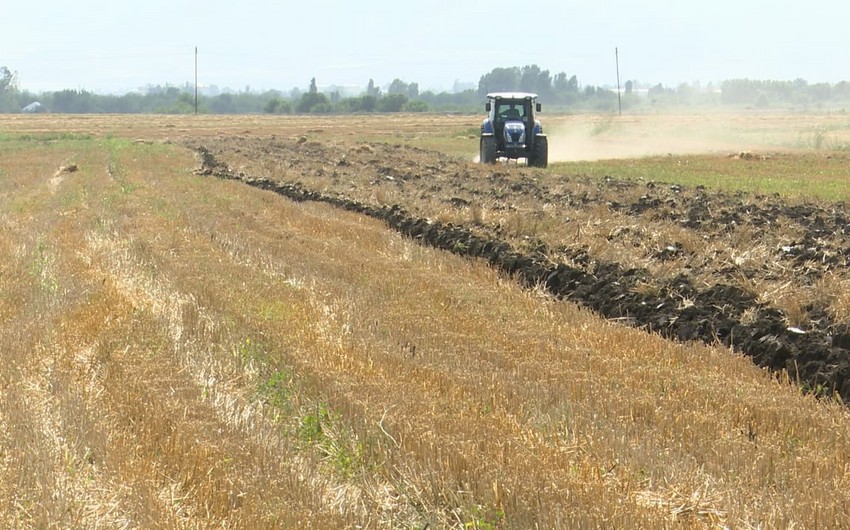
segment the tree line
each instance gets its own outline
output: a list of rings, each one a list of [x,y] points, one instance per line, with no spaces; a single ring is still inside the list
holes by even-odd
[[[850,101],[850,82],[810,84],[801,79],[790,81],[765,81],[746,79],[727,80],[718,85],[681,84],[676,87],[642,84],[634,80],[625,81],[619,99],[614,88],[579,84],[577,76],[562,72],[554,74],[534,64],[521,67],[498,67],[481,76],[476,88],[466,87],[444,92],[420,91],[418,83],[396,79],[381,89],[372,79],[358,96],[344,96],[335,88],[320,90],[314,77],[306,90],[294,88],[287,92],[272,90],[261,92],[246,91],[198,96],[198,112],[215,114],[323,114],[419,112],[480,112],[485,94],[498,91],[521,91],[537,93],[547,107],[565,111],[614,112],[621,104],[624,110],[652,107],[683,106],[731,106],[761,108],[774,106],[789,107],[834,106]],[[143,94],[134,92],[121,95],[104,95],[85,90],[64,90],[35,93],[20,88],[16,74],[4,65],[0,70],[0,113],[17,113],[35,101],[41,105],[35,111],[65,113],[147,113],[186,114],[195,112],[194,87],[190,85],[155,87]]]

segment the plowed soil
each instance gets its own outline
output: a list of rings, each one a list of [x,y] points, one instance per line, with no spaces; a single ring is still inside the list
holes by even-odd
[[[650,174],[641,182],[545,172],[515,165],[484,166],[436,152],[400,145],[330,140],[313,135],[290,137],[223,137],[191,140],[187,143],[201,154],[201,173],[239,180],[301,200],[315,200],[378,217],[409,236],[438,247],[484,259],[528,285],[577,302],[606,316],[678,340],[718,343],[750,356],[758,365],[787,373],[812,393],[850,395],[850,331],[843,305],[850,251],[845,204],[792,203],[777,197],[726,193],[653,182]],[[758,163],[760,158],[743,155],[741,163]]]

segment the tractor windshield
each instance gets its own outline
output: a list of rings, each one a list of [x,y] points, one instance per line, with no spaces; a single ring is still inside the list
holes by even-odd
[[[526,114],[526,106],[524,101],[498,101],[496,105],[496,116],[499,121],[516,120],[525,120]]]

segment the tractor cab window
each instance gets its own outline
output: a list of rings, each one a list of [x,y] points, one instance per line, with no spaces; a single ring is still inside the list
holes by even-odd
[[[525,120],[525,107],[522,103],[512,102],[503,102],[496,105],[496,113],[497,119],[501,121],[514,120]]]

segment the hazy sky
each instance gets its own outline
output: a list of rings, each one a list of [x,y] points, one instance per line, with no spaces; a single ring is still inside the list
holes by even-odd
[[[398,77],[423,89],[450,89],[455,81],[478,83],[480,76],[495,67],[534,64],[551,71],[577,75],[580,85],[616,84],[615,47],[619,47],[621,79],[675,86],[682,82],[706,82],[742,77],[788,80],[800,77],[812,82],[849,80],[850,6],[845,0],[774,1],[724,0],[557,1],[549,0],[413,0],[243,0],[224,2],[213,0],[149,0],[145,1],[83,0],[28,3],[0,0],[0,64],[18,72],[21,87],[30,90],[86,89],[101,92],[124,92],[149,84],[180,84],[194,80],[194,48],[198,47],[200,84],[259,89],[306,87],[315,75],[319,85],[366,85],[370,77],[383,86]]]

